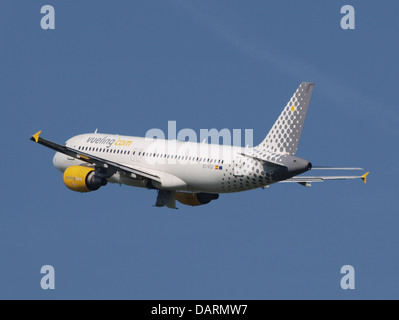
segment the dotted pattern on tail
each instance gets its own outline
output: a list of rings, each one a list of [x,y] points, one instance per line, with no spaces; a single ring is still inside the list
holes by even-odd
[[[308,108],[314,86],[314,84],[303,82],[299,87],[289,102],[265,139],[256,149],[271,153],[296,155],[297,150]]]

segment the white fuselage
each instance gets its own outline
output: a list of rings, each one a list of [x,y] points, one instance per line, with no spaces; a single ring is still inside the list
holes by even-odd
[[[272,178],[275,168],[267,166],[259,161],[242,156],[245,148],[201,143],[184,142],[158,139],[156,140],[136,137],[100,134],[96,133],[76,136],[66,141],[66,146],[75,150],[129,167],[136,168],[141,168],[147,172],[152,172],[162,178],[162,183],[152,182],[152,186],[159,189],[194,192],[223,193],[238,192],[266,186],[276,182]],[[69,167],[75,165],[82,165],[89,166],[89,164],[57,152],[54,158],[54,167],[63,172]],[[149,187],[146,179],[139,179],[116,174],[109,178],[107,182],[124,184],[137,187]]]

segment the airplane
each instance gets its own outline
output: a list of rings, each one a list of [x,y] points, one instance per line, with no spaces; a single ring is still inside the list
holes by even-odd
[[[63,173],[64,183],[70,190],[83,193],[95,191],[109,183],[113,183],[158,190],[155,206],[176,209],[176,201],[188,206],[198,206],[207,204],[219,198],[219,194],[239,192],[260,188],[264,188],[276,183],[296,183],[311,188],[312,183],[333,180],[360,179],[367,183],[368,172],[360,176],[307,176],[302,174],[311,170],[365,170],[359,168],[313,167],[310,161],[296,156],[301,135],[315,83],[302,82],[262,143],[252,148],[180,141],[134,137],[97,133],[79,135],[71,138],[63,145],[43,139],[40,131],[31,137],[32,141],[56,151],[53,161],[54,166]]]

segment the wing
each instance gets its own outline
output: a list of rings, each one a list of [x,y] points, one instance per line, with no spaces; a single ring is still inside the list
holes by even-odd
[[[111,176],[118,172],[129,177],[134,178],[140,177],[147,178],[151,179],[158,182],[161,182],[161,178],[157,175],[147,170],[143,169],[139,167],[133,167],[127,166],[82,152],[66,146],[62,146],[53,142],[44,139],[40,137],[41,131],[32,136],[31,140],[37,143],[56,151],[88,163],[96,165],[98,167],[106,170],[109,176]]]
[[[367,183],[367,176],[369,175],[369,171],[367,173],[361,176],[309,176],[295,177],[279,182],[282,183],[294,183],[292,182],[298,183],[304,186],[311,187],[311,183],[316,182],[323,182],[327,180],[344,180],[359,179],[363,180],[364,183]]]

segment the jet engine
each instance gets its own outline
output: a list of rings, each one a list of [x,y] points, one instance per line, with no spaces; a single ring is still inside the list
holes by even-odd
[[[64,183],[70,190],[83,193],[97,190],[101,187],[107,185],[107,180],[103,177],[96,173],[94,169],[89,167],[79,166],[71,166],[65,170],[64,175]]]
[[[183,204],[191,206],[197,206],[204,205],[209,203],[213,200],[215,200],[219,198],[219,194],[202,193],[198,193],[192,194],[193,193],[176,192],[176,200]]]

